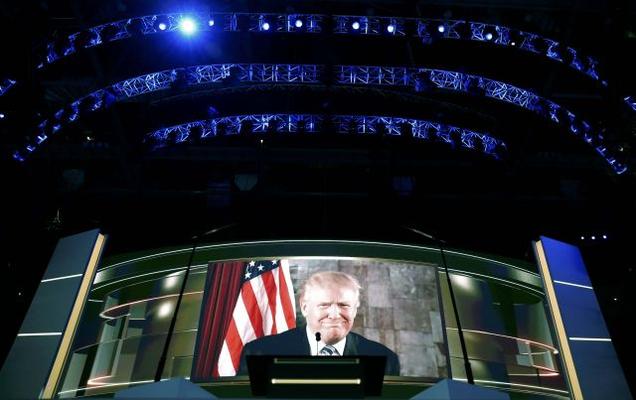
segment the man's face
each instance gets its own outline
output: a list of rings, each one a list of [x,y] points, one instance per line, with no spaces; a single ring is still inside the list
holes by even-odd
[[[332,284],[327,286],[309,286],[306,290],[304,297],[301,301],[301,311],[306,320],[308,325],[312,332],[320,332],[322,341],[327,344],[332,344],[336,343],[345,337],[351,329],[357,312],[358,302],[358,297],[354,288],[347,286],[340,286],[336,284]]]

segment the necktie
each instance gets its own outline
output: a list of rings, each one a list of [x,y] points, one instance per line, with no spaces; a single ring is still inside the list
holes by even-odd
[[[338,351],[334,346],[330,345],[326,345],[320,350],[319,355],[326,356],[337,356],[339,355]]]

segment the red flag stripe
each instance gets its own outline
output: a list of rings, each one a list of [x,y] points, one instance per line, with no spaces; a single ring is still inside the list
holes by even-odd
[[[287,284],[286,278],[284,274],[283,267],[278,268],[279,273],[280,293],[281,302],[283,311],[288,328],[295,327],[295,322],[294,307],[292,303],[292,299],[289,298],[289,290]]]
[[[264,336],[263,325],[263,317],[259,308],[258,302],[255,295],[251,285],[248,281],[248,283],[244,284],[242,288],[241,293],[247,314],[250,320],[254,333],[257,338]]]
[[[227,334],[225,340],[228,346],[235,372],[238,371],[239,366],[240,362],[240,357],[243,347],[243,342],[242,342],[237,328],[234,320],[231,320],[229,325]]]
[[[276,304],[277,288],[272,271],[268,271],[267,273],[261,275],[266,292],[272,321],[272,327],[271,334],[277,334],[277,329],[275,316],[276,314]]]

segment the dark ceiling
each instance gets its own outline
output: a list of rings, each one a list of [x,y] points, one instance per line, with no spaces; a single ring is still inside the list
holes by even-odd
[[[635,263],[631,256],[635,208],[633,187],[636,167],[632,153],[636,131],[636,114],[622,99],[635,94],[636,10],[632,1],[559,1],[374,1],[291,2],[275,1],[169,2],[119,1],[64,1],[2,2],[0,79],[11,78],[19,82],[0,99],[0,132],[5,212],[2,225],[2,263],[10,313],[0,355],[6,354],[58,238],[97,226],[109,235],[109,253],[186,243],[195,235],[217,226],[232,225],[207,239],[213,241],[278,238],[348,238],[423,243],[407,226],[439,236],[453,247],[531,260],[530,242],[542,234],[581,246],[625,370],[634,382],[636,371],[626,357],[634,348],[627,330],[634,300]],[[225,85],[217,87],[179,87],[119,103],[66,126],[22,163],[12,160],[12,153],[34,138],[37,122],[92,91],[123,79],[165,69],[212,63],[282,63],[420,66],[480,75],[525,88],[566,107],[605,130],[606,139],[629,169],[617,176],[594,149],[553,122],[527,110],[480,96],[431,90],[419,93],[384,87],[345,87],[324,81],[317,85]],[[328,35],[265,35],[231,32],[209,34],[185,42],[177,33],[123,40],[81,51],[40,69],[36,68],[48,41],[104,23],[161,12],[186,12],[192,10],[398,16],[466,20],[502,25],[552,38],[597,59],[607,87],[562,63],[513,48],[459,40],[440,40],[426,46],[418,37],[396,38]],[[210,117],[211,106],[217,116],[257,113],[289,113],[390,115],[431,120],[490,132],[507,143],[507,151],[500,158],[439,143],[384,136],[354,137],[326,130],[318,134],[289,137],[275,133],[183,142],[152,151],[144,141],[144,134],[162,127]]]

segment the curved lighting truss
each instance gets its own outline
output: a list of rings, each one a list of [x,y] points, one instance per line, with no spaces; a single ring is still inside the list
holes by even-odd
[[[475,75],[437,69],[419,68],[339,65],[333,67],[332,73],[335,84],[346,85],[364,85],[408,87],[416,92],[424,92],[434,89],[450,90],[488,97],[526,109],[565,127],[573,134],[592,146],[617,174],[623,174],[628,168],[618,161],[605,143],[605,138],[587,122],[561,106],[532,92],[507,83]],[[28,144],[24,153],[16,151],[12,157],[21,162],[49,137],[49,133],[55,134],[64,123],[76,121],[82,111],[88,112],[107,107],[114,102],[152,92],[175,87],[230,83],[235,84],[266,83],[303,84],[319,84],[326,76],[325,66],[304,64],[213,64],[167,70],[144,75],[121,81],[87,95],[55,113],[52,119],[42,121],[38,126],[35,142]]]
[[[3,80],[0,83],[0,96],[2,96],[8,92],[16,83],[16,81],[8,78]]]
[[[295,134],[302,133],[317,133],[328,123],[335,132],[342,134],[363,135],[410,136],[414,138],[432,141],[442,141],[456,147],[461,147],[499,158],[506,147],[505,143],[486,133],[477,132],[462,128],[424,120],[382,116],[338,115],[329,116],[309,114],[251,114],[244,115],[221,117],[208,120],[200,120],[163,128],[147,134],[147,138],[158,148],[171,144],[222,136],[231,136],[246,133],[260,134],[265,133]],[[191,137],[194,131],[198,137]]]
[[[624,98],[624,101],[631,110],[636,111],[636,97],[634,96],[628,96]]]
[[[47,51],[39,67],[52,63],[83,48],[89,48],[108,42],[129,38],[135,36],[178,31],[184,18],[189,18],[197,28],[206,30],[232,32],[293,33],[319,33],[326,30],[329,19],[333,28],[333,33],[352,35],[379,35],[401,37],[417,35],[425,44],[440,39],[471,40],[516,48],[544,56],[564,64],[607,86],[607,82],[599,77],[597,69],[598,61],[591,57],[582,55],[575,49],[557,41],[532,33],[513,29],[505,26],[460,20],[449,20],[393,17],[360,16],[305,14],[235,13],[199,13],[174,13],[149,15],[102,24],[51,42],[47,46]]]

